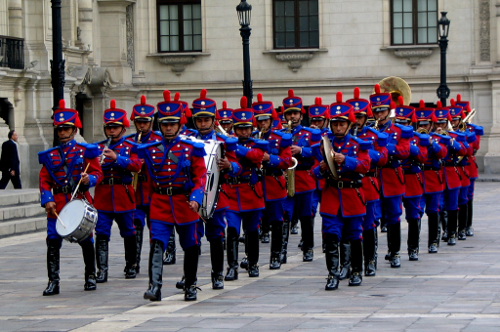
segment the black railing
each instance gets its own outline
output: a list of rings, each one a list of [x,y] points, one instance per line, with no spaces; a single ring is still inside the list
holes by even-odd
[[[0,67],[6,67],[14,69],[24,69],[24,39],[20,38],[4,36],[0,36]]]

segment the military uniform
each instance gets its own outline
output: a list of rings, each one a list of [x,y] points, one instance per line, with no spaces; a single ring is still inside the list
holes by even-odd
[[[258,227],[265,205],[262,184],[261,166],[264,153],[268,147],[268,142],[251,138],[238,138],[238,145],[235,152],[241,169],[237,176],[227,178],[227,184],[226,188],[229,199],[229,209],[225,212],[228,224],[227,235],[227,248],[228,270],[225,280],[237,280],[238,256],[238,238],[242,221],[245,230],[246,240],[246,250],[248,257],[248,272],[250,277],[259,277],[259,238]],[[242,97],[240,104],[242,108],[234,110],[233,115],[234,128],[248,128],[253,126],[253,110],[246,107],[246,97]]]
[[[445,186],[443,170],[441,167],[441,159],[445,157],[447,153],[447,148],[450,143],[450,137],[438,134],[434,132],[429,133],[431,139],[427,152],[427,158],[423,164],[423,172],[421,172],[423,180],[423,194],[420,206],[420,215],[422,216],[425,210],[428,218],[428,253],[437,253],[439,244],[439,201]],[[417,126],[431,124],[437,120],[434,114],[434,109],[425,107],[425,104],[421,100],[420,107],[415,110],[415,115],[417,119]]]
[[[294,213],[296,214],[301,223],[303,246],[302,244],[303,258],[304,261],[312,261],[314,253],[313,250],[314,245],[313,222],[313,218],[311,209],[313,192],[316,188],[316,182],[312,175],[312,168],[315,162],[311,147],[321,140],[321,131],[316,129],[310,129],[298,124],[295,128],[284,128],[283,132],[291,133],[292,137],[293,145],[300,147],[301,151],[297,154],[293,155],[299,163],[295,169],[295,195],[292,197],[287,197],[284,203],[284,232],[288,232],[288,224],[293,217]],[[297,112],[306,113],[302,106],[302,99],[294,95],[293,90],[289,90],[288,97],[283,100],[284,114],[291,112]],[[286,262],[287,247],[282,248],[282,263]],[[288,244],[288,234],[285,234],[286,241],[283,243]]]
[[[378,245],[377,229],[382,215],[380,201],[380,187],[377,175],[377,168],[383,167],[387,163],[388,157],[388,152],[386,147],[388,138],[387,134],[381,133],[366,125],[369,118],[373,117],[369,100],[359,98],[359,88],[355,88],[354,93],[354,98],[346,101],[353,106],[353,110],[356,117],[362,116],[366,118],[366,122],[362,128],[356,130],[356,136],[353,129],[351,133],[358,138],[372,143],[372,147],[368,151],[370,158],[370,169],[362,179],[362,186],[366,202],[366,214],[363,219],[363,254],[364,260],[365,276],[373,276],[376,274],[377,258],[377,254],[376,250]],[[347,260],[347,254],[341,253],[341,263],[342,269],[340,275],[348,276],[350,263],[343,263],[342,260]],[[343,268],[347,265],[347,269]],[[341,244],[342,248],[345,246]]]
[[[152,301],[161,301],[161,295],[163,264],[163,253],[167,245],[171,233],[176,229],[179,235],[181,245],[184,251],[185,300],[196,300],[196,287],[195,283],[198,265],[199,235],[199,214],[189,209],[189,202],[196,202],[201,206],[206,180],[206,169],[203,157],[205,155],[204,144],[179,138],[180,127],[187,122],[182,112],[182,104],[177,101],[170,101],[170,94],[165,91],[164,96],[165,101],[157,104],[159,124],[179,123],[179,130],[172,136],[164,136],[163,141],[139,146],[137,150],[140,158],[144,159],[153,182],[153,192],[151,196],[150,214],[151,222],[151,245],[149,261],[149,287],[143,297]]]
[[[151,178],[147,174],[147,169],[145,164],[143,164],[140,172],[135,174],[133,180],[135,194],[136,208],[134,215],[134,224],[136,236],[137,251],[136,262],[136,272],[139,273],[143,239],[143,230],[146,224],[149,226],[149,216],[150,194],[152,186]],[[140,122],[149,122],[150,126],[149,131],[142,133],[138,132],[125,137],[126,141],[138,144],[146,144],[154,142],[158,142],[162,140],[162,136],[158,133],[151,130],[155,110],[154,106],[146,104],[146,97],[141,95],[141,103],[134,106],[130,120]]]
[[[287,197],[286,183],[283,174],[290,166],[292,161],[290,147],[292,143],[292,135],[273,130],[274,121],[277,117],[272,102],[262,101],[262,95],[258,93],[258,101],[253,103],[252,107],[256,121],[271,119],[271,126],[267,132],[263,133],[258,131],[253,136],[266,141],[270,144],[267,152],[269,155],[269,161],[263,162],[263,173],[264,177],[263,186],[266,213],[262,216],[263,237],[269,238],[269,230],[271,225],[272,229],[270,264],[270,269],[279,269],[281,265],[280,256],[283,243],[283,202]]]
[[[399,253],[401,241],[401,234],[400,217],[402,213],[402,197],[405,192],[404,175],[401,166],[401,161],[409,157],[410,153],[410,140],[413,136],[413,131],[411,127],[403,126],[397,124],[393,124],[390,119],[384,124],[378,124],[378,131],[383,132],[389,135],[387,147],[389,160],[386,165],[380,168],[378,173],[381,190],[381,198],[382,216],[388,229],[388,241],[389,253],[387,257],[391,263],[391,267],[400,268],[400,258]],[[375,93],[369,97],[373,113],[392,109],[394,104],[389,93],[381,93],[378,84],[375,87]]]
[[[370,165],[369,149],[372,143],[351,136],[348,126],[345,136],[341,137],[329,132],[328,137],[335,153],[342,153],[346,159],[341,163],[334,161],[337,169],[338,179],[333,178],[329,170],[323,173],[318,165],[314,170],[314,174],[317,179],[326,178],[326,182],[322,194],[322,202],[320,206],[320,213],[322,217],[322,229],[325,240],[325,256],[327,268],[329,274],[325,290],[334,290],[338,288],[339,276],[339,243],[344,235],[352,246],[352,273],[349,285],[356,286],[361,284],[361,278],[363,260],[362,255],[362,228],[363,218],[366,213],[366,201],[362,187],[362,175],[369,171]],[[343,103],[340,93],[337,93],[337,103],[330,105],[331,118],[330,123],[337,121],[347,121],[351,123],[356,122],[352,106],[347,103]],[[319,148],[318,144],[315,149]]]
[[[81,143],[72,140],[66,143],[39,153],[39,162],[43,165],[39,175],[39,187],[41,195],[41,204],[44,208],[48,202],[55,202],[57,214],[71,199],[72,194],[80,180],[81,173],[86,172],[90,178],[87,185],[81,184],[75,198],[84,199],[91,203],[93,201],[88,189],[99,183],[102,179],[102,171],[98,161],[99,151],[96,145]],[[49,281],[46,289],[43,293],[44,296],[59,294],[59,281],[60,249],[62,245],[62,239],[56,230],[56,215],[52,213],[47,213],[47,268]],[[82,248],[85,267],[85,290],[96,290],[95,267],[95,258],[92,233],[88,238],[78,243]],[[82,128],[81,123],[76,110],[65,108],[64,100],[60,100],[59,108],[54,113],[54,127]]]
[[[418,260],[421,220],[420,208],[423,192],[423,180],[422,167],[428,156],[429,135],[414,132],[413,137],[410,141],[410,154],[408,158],[402,162],[402,167],[405,180],[405,192],[403,198],[403,204],[405,208],[405,215],[408,225],[408,231],[407,248],[410,262]],[[403,105],[403,99],[400,95],[399,104],[395,110],[395,121],[405,125],[417,121],[414,107]]]

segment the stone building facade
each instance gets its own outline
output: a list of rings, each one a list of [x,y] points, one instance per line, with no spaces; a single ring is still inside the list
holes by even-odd
[[[346,99],[351,97],[354,87],[360,87],[362,97],[368,97],[375,83],[388,76],[399,76],[408,82],[412,91],[412,102],[435,102],[440,72],[440,52],[436,40],[434,17],[444,10],[451,21],[447,57],[447,78],[452,97],[459,93],[479,112],[473,121],[484,126],[486,132],[479,155],[480,168],[487,172],[500,172],[500,66],[500,0],[249,0],[252,6],[250,49],[254,95],[261,93],[278,107],[290,88],[308,104],[313,104],[315,96],[321,96],[326,104],[333,102],[337,91],[342,91]],[[143,93],[151,105],[159,102],[165,89],[181,93],[181,99],[190,102],[198,96],[201,88],[208,88],[208,95],[220,105],[226,100],[229,106],[236,108],[242,92],[242,45],[235,8],[240,0],[64,0],[62,10],[62,30],[66,68],[65,97],[67,104],[79,110],[84,126],[81,139],[92,142],[103,138],[102,113],[112,99],[116,99],[118,107],[130,110]],[[52,56],[51,0],[0,0],[0,78],[0,136],[6,138],[9,127],[17,131],[20,138],[23,180],[25,187],[37,187],[39,168],[36,152],[51,146],[53,134],[51,123],[52,94],[50,72],[50,60]],[[12,56],[12,49],[6,51],[6,41],[21,43],[22,58],[15,65],[8,61]],[[307,25],[308,29],[300,29],[301,24]]]

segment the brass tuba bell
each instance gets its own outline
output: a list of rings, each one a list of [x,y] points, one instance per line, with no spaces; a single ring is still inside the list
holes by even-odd
[[[402,96],[405,105],[409,105],[411,101],[411,90],[409,86],[406,81],[401,78],[392,76],[393,77],[387,77],[383,79],[378,83],[380,87],[381,92],[390,93],[393,101],[399,106],[398,100],[399,96]],[[374,89],[372,93],[375,93]]]

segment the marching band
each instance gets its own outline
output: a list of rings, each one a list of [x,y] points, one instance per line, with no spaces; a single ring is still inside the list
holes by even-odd
[[[361,286],[363,276],[375,277],[377,268],[378,226],[386,227],[388,250],[385,258],[393,269],[401,266],[401,217],[404,213],[408,225],[407,248],[409,261],[419,260],[421,220],[425,212],[428,219],[428,253],[437,254],[441,239],[451,246],[472,236],[474,184],[478,174],[475,154],[479,150],[483,128],[471,122],[475,112],[459,94],[450,107],[430,106],[421,100],[418,107],[409,106],[409,97],[405,92],[377,84],[368,99],[361,99],[359,88],[355,88],[353,98],[343,101],[343,94],[338,91],[335,102],[325,105],[319,96],[306,110],[301,99],[290,89],[278,112],[272,102],[264,100],[260,93],[249,109],[246,97],[242,97],[239,109],[229,109],[225,100],[220,109],[203,89],[190,109],[177,92],[172,99],[170,91],[164,91],[164,100],[155,106],[147,104],[145,96],[133,107],[130,119],[136,127],[136,134],[124,135],[130,124],[126,110],[117,108],[114,99],[103,113],[103,127],[106,140],[93,144],[77,143],[74,138],[81,123],[76,110],[66,108],[63,99],[54,114],[54,127],[61,145],[39,153],[41,203],[47,213],[47,269],[49,282],[43,296],[60,294],[59,257],[63,239],[81,245],[85,265],[84,290],[91,291],[108,280],[108,250],[113,220],[118,225],[125,249],[125,278],[133,280],[140,271],[140,260],[145,230],[149,231],[150,246],[148,267],[149,283],[143,299],[161,301],[163,265],[176,264],[175,232],[184,253],[184,276],[176,286],[183,289],[186,302],[197,300],[197,275],[201,238],[205,235],[210,247],[212,289],[224,289],[224,283],[238,279],[238,267],[245,268],[249,277],[259,277],[260,242],[270,244],[269,269],[278,269],[287,262],[288,246],[294,220],[300,220],[302,256],[305,263],[314,260],[314,221],[318,208],[322,223],[322,245],[328,274],[325,290],[336,290],[341,279],[348,279],[348,286]],[[240,235],[244,237],[244,258],[240,265],[238,253]],[[308,116],[310,127],[304,126],[304,115]],[[190,117],[195,128],[185,127]],[[224,275],[224,251],[226,251],[227,267]],[[152,130],[156,118],[160,131]],[[88,192],[95,186],[94,199]]]

